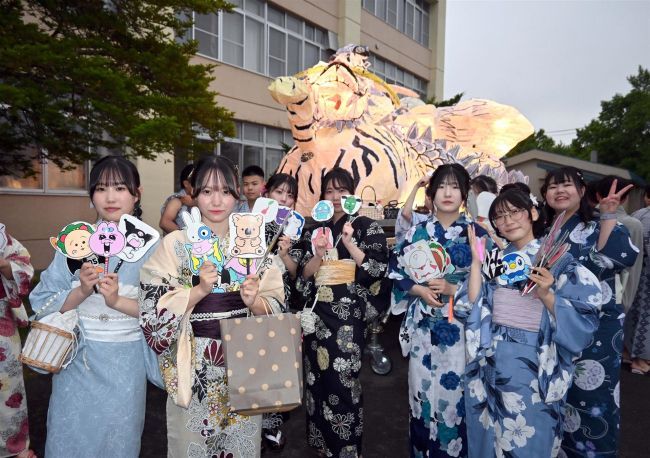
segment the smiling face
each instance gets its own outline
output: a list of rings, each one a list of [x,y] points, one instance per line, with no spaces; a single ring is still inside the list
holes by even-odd
[[[136,203],[139,199],[139,197],[132,195],[125,184],[120,183],[104,184],[98,184],[92,197],[92,201],[100,219],[107,221],[117,222],[123,214],[132,214]]]
[[[64,241],[65,250],[69,257],[76,259],[81,259],[90,255],[91,251],[89,244],[89,239],[91,235],[87,230],[78,229],[71,232],[65,237]]]
[[[575,213],[580,207],[580,202],[585,191],[584,187],[580,187],[568,178],[565,178],[560,181],[551,181],[546,190],[545,199],[548,205],[557,213],[567,210],[568,213]]]
[[[515,244],[518,242],[532,240],[533,236],[533,222],[539,216],[535,208],[531,209],[532,218],[528,215],[528,210],[522,208],[518,208],[506,201],[504,205],[497,208],[495,216],[492,222],[498,230],[500,235],[504,237],[510,242]]]
[[[237,200],[231,191],[225,179],[219,174],[210,174],[206,179],[206,183],[202,188],[196,199],[198,207],[201,213],[203,222],[209,225],[214,229],[215,224],[227,223],[228,218],[232,212],[237,202]]]

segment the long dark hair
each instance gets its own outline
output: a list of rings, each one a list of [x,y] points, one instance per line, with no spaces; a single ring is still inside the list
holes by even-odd
[[[123,157],[118,155],[110,155],[99,159],[93,166],[90,172],[89,183],[89,194],[91,201],[98,186],[108,186],[125,185],[130,194],[138,198],[134,206],[133,216],[140,218],[142,214],[141,204],[140,179],[139,173],[135,165]]]
[[[433,202],[439,186],[447,180],[457,183],[459,187],[463,201],[466,202],[470,187],[470,177],[466,169],[459,164],[453,163],[455,164],[445,164],[438,167],[430,178],[429,183],[426,189],[425,193],[431,200]]]
[[[239,199],[239,190],[238,174],[235,166],[228,158],[221,156],[208,155],[201,158],[196,164],[190,177],[190,181],[192,188],[192,197],[195,198],[202,192],[205,187],[209,186],[215,181],[222,177],[231,194],[237,199]]]
[[[320,200],[325,200],[325,192],[328,185],[332,182],[337,183],[340,187],[345,189],[351,193],[349,194],[354,194],[356,188],[356,184],[350,172],[340,167],[335,167],[325,174],[322,180],[321,187]]]
[[[542,196],[545,202],[543,210],[545,225],[550,227],[555,217],[555,210],[550,207],[546,200],[546,196],[548,188],[551,184],[557,184],[567,182],[572,182],[578,191],[583,193],[577,213],[580,219],[583,223],[587,223],[593,219],[593,211],[588,202],[586,195],[586,184],[581,171],[575,167],[565,166],[548,172],[545,178],[541,191]]]
[[[545,228],[543,220],[538,213],[538,220],[534,221],[532,212],[535,207],[529,195],[515,187],[513,187],[500,193],[491,204],[488,215],[490,221],[495,229],[496,233],[499,237],[503,237],[500,233],[495,221],[498,211],[508,212],[511,207],[526,210],[529,218],[532,223],[533,234],[535,238],[543,237]]]

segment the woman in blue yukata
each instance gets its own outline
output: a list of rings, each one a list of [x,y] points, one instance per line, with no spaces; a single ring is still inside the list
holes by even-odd
[[[601,291],[597,278],[566,252],[550,269],[531,267],[540,245],[537,238],[543,231],[538,212],[529,196],[517,189],[511,189],[498,195],[489,211],[489,217],[499,236],[510,241],[503,254],[503,272],[491,279],[484,278],[482,272],[482,258],[476,237],[471,228],[469,236],[472,249],[471,273],[456,294],[455,315],[465,322],[467,365],[465,375],[467,431],[470,457],[549,457],[558,455],[562,438],[561,412],[574,369],[573,361],[589,343],[598,325],[598,308],[601,302]],[[520,291],[530,278],[536,287],[524,296]]]
[[[458,164],[439,166],[430,178],[426,193],[434,205],[435,213],[430,219],[415,226],[408,232],[404,241],[397,246],[391,260],[389,277],[395,280],[394,286],[407,294],[408,305],[400,333],[400,342],[404,356],[409,356],[410,457],[467,456],[467,441],[465,429],[462,374],[465,368],[464,329],[460,322],[448,319],[450,298],[454,296],[457,286],[468,274],[471,263],[471,251],[468,243],[467,232],[472,223],[460,210],[468,195],[470,178],[468,172]],[[424,258],[415,253],[424,241],[430,249],[438,266],[434,272],[422,270]],[[487,234],[480,226],[475,227],[479,235]]]
[[[150,249],[138,262],[124,262],[115,255],[108,258],[109,275],[99,277],[97,265],[104,265],[104,258],[93,255],[81,260],[72,260],[57,252],[50,266],[42,273],[39,283],[29,297],[37,320],[53,312],[77,310],[81,332],[77,355],[68,366],[53,376],[47,423],[47,435],[45,455],[49,457],[139,457],[141,435],[144,425],[146,398],[147,372],[162,384],[154,353],[147,347],[139,325],[138,292],[140,267],[154,250]],[[117,222],[124,213],[139,216],[140,180],[137,169],[132,163],[120,156],[107,156],[96,163],[90,173],[90,198],[101,221]]]
[[[616,302],[615,287],[615,275],[623,269],[633,265],[639,251],[630,240],[628,230],[616,221],[616,210],[620,204],[621,196],[628,188],[617,190],[614,181],[610,194],[599,201],[600,221],[593,220],[585,196],[585,183],[580,171],[571,166],[549,172],[542,188],[548,213],[547,224],[551,223],[555,214],[565,210],[566,214],[562,230],[569,233],[568,241],[571,245],[570,253],[582,264],[598,277],[602,290],[602,303],[599,328],[592,341],[577,363],[573,384],[568,395],[565,414],[563,450],[569,456],[617,456],[620,418],[620,390],[619,381],[623,334],[624,309],[622,305]]]

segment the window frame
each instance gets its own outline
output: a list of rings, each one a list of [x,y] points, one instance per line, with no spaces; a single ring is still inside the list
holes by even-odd
[[[88,187],[90,167],[90,161],[84,161],[81,165],[83,168],[83,178],[84,180],[83,187],[78,189],[63,189],[49,188],[49,174],[48,168],[49,160],[42,154],[40,158],[41,170],[37,173],[41,176],[42,184],[42,188],[16,188],[0,187],[0,194],[35,195],[62,196],[88,196]]]
[[[247,121],[235,120],[237,137],[225,137],[222,143],[217,144],[211,153],[214,155],[221,155],[222,147],[224,143],[234,144],[239,146],[238,159],[236,164],[241,174],[244,167],[245,146],[257,147],[262,149],[261,162],[257,164],[267,173],[271,173],[266,167],[268,158],[267,155],[267,150],[282,150],[282,145],[268,144],[268,129],[275,129],[281,131],[282,135],[282,142],[293,146],[293,140],[291,130],[279,127],[249,122]],[[251,140],[244,138],[244,132],[247,125],[254,126],[262,129],[262,133],[261,140]],[[209,140],[208,135],[199,133],[195,136],[199,140]]]
[[[196,12],[192,12],[193,23],[189,35],[192,39],[198,41],[196,31],[217,39],[217,56],[213,56],[197,51],[196,55],[249,71],[253,73],[272,78],[289,74],[289,36],[300,41],[301,50],[300,61],[300,70],[313,65],[318,62],[306,62],[307,44],[317,47],[319,60],[328,55],[328,36],[330,31],[316,25],[275,5],[264,2],[263,18],[246,9],[245,0],[241,0],[241,5],[234,8],[232,13],[220,11],[216,13],[218,33],[216,34],[196,26]],[[243,17],[243,52],[242,65],[237,64],[224,60],[224,22],[227,18],[227,14],[238,14]],[[252,48],[247,46],[246,31],[246,25],[248,19],[263,23],[263,60],[261,72],[247,66],[247,54]],[[271,75],[269,62],[271,58],[270,51],[270,40],[271,30],[284,34],[284,59],[282,63],[283,70],[281,75]],[[269,19],[269,8],[283,15],[282,21],[283,25],[279,25]],[[299,22],[301,32],[296,32],[287,25],[291,20],[294,26]],[[313,38],[308,38],[308,31],[313,32]],[[321,42],[317,41],[319,35],[322,39]]]

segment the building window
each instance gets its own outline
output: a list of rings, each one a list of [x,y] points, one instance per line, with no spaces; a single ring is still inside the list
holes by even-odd
[[[76,166],[70,170],[63,170],[56,165],[41,154],[37,148],[31,148],[25,152],[32,158],[32,163],[37,175],[28,177],[0,176],[0,192],[15,192],[35,194],[87,194],[86,188],[88,166],[87,164]]]
[[[206,154],[215,154],[224,156],[228,158],[239,167],[240,173],[246,167],[253,165],[258,165],[264,170],[267,178],[276,170],[285,153],[285,146],[293,145],[292,131],[246,122],[236,121],[236,137],[228,137],[212,151],[206,150]],[[175,161],[175,167],[176,183],[181,170],[189,162],[183,159]],[[197,135],[198,142],[208,140],[204,135]],[[178,160],[182,155],[177,155]]]
[[[369,60],[371,64],[370,70],[390,84],[396,84],[415,91],[419,94],[422,99],[426,98],[427,88],[427,81],[416,76],[408,71],[397,66],[393,63],[371,53]]]
[[[429,14],[430,6],[427,0],[363,0],[363,8],[378,17],[404,34],[426,47],[429,47]]]
[[[198,54],[258,73],[272,77],[291,75],[317,64],[320,60],[327,61],[330,55],[328,31],[309,23],[294,15],[260,0],[230,0],[236,6],[232,13],[221,13],[205,15],[194,13],[194,24],[191,37],[198,41]]]

